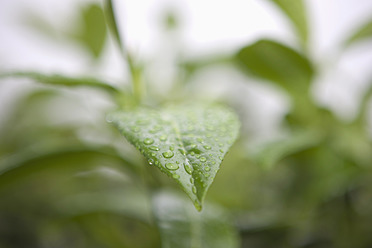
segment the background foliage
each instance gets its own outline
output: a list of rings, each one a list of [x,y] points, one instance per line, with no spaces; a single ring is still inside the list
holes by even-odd
[[[176,75],[169,93],[165,96],[152,91],[158,79],[152,77],[148,70],[152,62],[151,58],[140,60],[126,49],[114,25],[114,38],[120,45],[118,50],[129,64],[133,83],[132,88],[121,82],[114,83],[83,76],[78,78],[66,75],[0,71],[3,83],[12,75],[12,84],[25,79],[41,83],[23,95],[3,118],[0,129],[0,247],[231,247],[296,247],[300,248],[343,247],[372,247],[371,231],[372,157],[368,118],[368,105],[372,91],[370,86],[363,94],[354,118],[346,121],[319,103],[312,92],[316,79],[324,68],[313,59],[309,49],[310,26],[303,1],[273,0],[271,4],[281,10],[292,26],[298,43],[289,45],[267,37],[237,48],[234,52],[195,59],[179,56],[176,61]],[[239,99],[248,96],[222,94],[215,101],[234,108],[242,123],[240,136],[231,148],[206,196],[204,210],[199,213],[175,182],[147,162],[136,149],[127,142],[114,127],[106,121],[106,114],[119,106],[127,111],[140,102],[142,106],[157,108],[187,102],[208,101],[198,95],[198,87],[192,87],[193,80],[207,71],[217,72],[223,69],[231,70],[246,79],[248,84],[262,84],[289,98],[290,106],[277,125],[280,134],[266,139],[254,133],[255,116],[239,103]],[[29,27],[54,41],[58,37],[63,37],[64,42],[75,44],[91,56],[92,66],[105,54],[104,44],[110,41],[101,5],[88,4],[81,8],[76,24],[65,30],[57,30],[35,16]],[[367,22],[344,39],[341,54],[351,48],[365,45],[371,38],[371,22]],[[167,15],[165,26],[169,33],[177,30],[177,15]],[[252,107],[260,111],[261,107],[252,101]],[[97,99],[104,99],[104,104],[96,103]],[[239,86],[231,82],[232,89]]]

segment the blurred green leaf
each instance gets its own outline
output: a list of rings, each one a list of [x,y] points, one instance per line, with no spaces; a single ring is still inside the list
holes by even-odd
[[[170,107],[159,111],[147,109],[139,109],[129,112],[119,111],[109,115],[108,119],[113,122],[120,131],[147,159],[150,165],[154,164],[164,173],[176,180],[194,203],[197,209],[201,210],[204,198],[208,189],[212,183],[214,178],[225,155],[230,147],[237,137],[239,128],[239,122],[236,115],[228,109],[221,106],[192,105]]]
[[[308,38],[308,24],[307,20],[306,7],[303,1],[304,0],[272,0],[287,16],[292,22],[302,42],[306,45]]]
[[[143,189],[131,185],[119,190],[108,190],[101,192],[84,192],[65,197],[56,201],[55,200],[56,207],[63,215],[76,216],[100,212],[104,212],[113,213],[133,218],[149,223],[151,218],[151,210],[148,196]]]
[[[72,37],[74,38],[90,51],[93,57],[97,58],[101,55],[107,36],[107,30],[104,16],[102,8],[97,4],[91,4],[82,10],[81,15],[81,26],[79,30],[74,31]]]
[[[211,205],[208,205],[208,211],[196,212],[186,200],[174,194],[162,192],[157,194],[156,194],[153,200],[153,209],[157,224],[159,228],[162,241],[162,248],[171,248],[175,247],[182,248],[235,248],[239,247],[239,241],[237,233],[233,227],[224,211]]]
[[[372,36],[372,20],[369,20],[369,21],[360,27],[355,31],[353,33],[346,41],[346,45],[350,45],[360,41],[364,39],[371,38]]]
[[[102,147],[71,147],[63,149],[61,148],[55,151],[44,151],[43,153],[27,152],[20,154],[15,154],[2,160],[0,164],[0,188],[9,184],[16,184],[25,178],[34,176],[36,172],[42,172],[47,173],[51,171],[63,173],[62,172],[70,173],[73,171],[78,171],[84,168],[91,168],[98,165],[98,167],[103,160],[112,161],[123,166],[123,167],[130,169],[135,174],[137,169],[136,166],[127,161],[123,157],[119,156],[109,149]]]
[[[265,145],[264,149],[261,150],[256,156],[257,161],[263,168],[270,169],[278,162],[286,157],[313,147],[319,144],[321,140],[318,134],[311,132],[302,132],[300,133],[291,135],[291,136],[282,140],[273,142],[269,144]]]
[[[44,84],[55,85],[60,85],[72,87],[85,86],[101,89],[111,94],[115,94],[119,92],[117,88],[106,83],[93,78],[84,77],[76,78],[69,77],[56,74],[50,75],[43,74],[35,72],[11,72],[7,73],[0,73],[0,79],[3,78],[13,77],[22,78],[27,78]]]
[[[243,70],[248,73],[262,79],[272,81],[278,84],[289,92],[292,93],[299,93],[307,92],[310,85],[310,82],[314,74],[314,70],[308,59],[294,50],[280,43],[270,40],[261,40],[253,44],[242,48],[236,55],[236,57]]]

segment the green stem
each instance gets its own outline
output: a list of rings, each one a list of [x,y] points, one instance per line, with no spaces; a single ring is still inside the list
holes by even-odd
[[[127,64],[133,91],[134,98],[137,105],[141,102],[144,90],[144,86],[142,82],[142,71],[140,67],[136,65],[133,58],[129,52],[124,48],[121,36],[118,27],[114,11],[114,6],[111,0],[106,0],[105,12],[106,14],[106,21],[117,44],[120,50],[121,54],[123,58]]]

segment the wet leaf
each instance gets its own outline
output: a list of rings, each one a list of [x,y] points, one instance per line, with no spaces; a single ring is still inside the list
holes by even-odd
[[[208,205],[208,211],[204,211],[200,213],[196,211],[192,207],[185,199],[170,193],[163,192],[156,195],[153,200],[153,209],[157,224],[160,230],[162,244],[162,248],[169,248],[173,247],[186,248],[227,248],[225,247],[234,248],[239,247],[238,235],[229,220],[225,212],[221,209],[211,205]]]
[[[245,47],[237,53],[236,57],[242,68],[247,73],[262,79],[272,81],[278,84],[289,92],[300,92],[301,94],[309,88],[310,82],[313,76],[314,72],[313,68],[308,59],[294,50],[280,43],[270,40],[261,40],[253,44]]]
[[[119,111],[109,115],[108,120],[113,122],[119,130],[147,159],[150,165],[155,165],[164,173],[176,180],[194,203],[196,208],[201,210],[204,197],[214,178],[226,153],[237,137],[239,128],[239,122],[236,115],[228,109],[222,106],[192,105],[186,105],[166,108],[158,111],[144,108],[140,108],[130,112]]]

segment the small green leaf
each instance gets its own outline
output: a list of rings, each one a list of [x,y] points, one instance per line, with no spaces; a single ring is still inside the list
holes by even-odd
[[[44,84],[56,85],[60,85],[73,87],[82,86],[87,86],[102,89],[110,93],[110,94],[114,94],[118,93],[118,89],[108,84],[93,78],[74,78],[63,76],[57,74],[49,75],[33,72],[12,72],[0,74],[0,79],[8,77],[15,77],[28,78]]]
[[[237,137],[239,128],[239,122],[236,115],[226,108],[219,106],[195,105],[187,105],[170,107],[159,111],[141,108],[128,112],[118,111],[108,116],[108,120],[113,122],[119,130],[147,159],[150,165],[155,165],[164,173],[176,180],[194,203],[196,208],[201,209],[203,201],[207,191],[213,180],[226,153]]]
[[[228,218],[226,213],[221,209],[211,205],[208,205],[208,211],[204,211],[200,213],[196,212],[188,202],[183,198],[174,194],[162,192],[154,196],[153,203],[154,207],[153,208],[157,224],[160,230],[162,244],[162,248],[171,248],[175,247],[182,248],[235,248],[239,247],[239,242],[238,235]]]
[[[74,32],[77,32],[75,36],[77,40],[83,44],[91,53],[95,58],[99,57],[103,49],[106,40],[107,34],[107,30],[104,16],[102,8],[96,4],[91,4],[91,5],[83,9],[81,15],[81,26],[80,30]]]
[[[272,0],[287,16],[292,22],[302,42],[306,45],[308,38],[308,29],[307,14],[306,14],[304,2],[301,0]]]
[[[277,83],[289,92],[300,92],[302,93],[308,89],[314,73],[313,68],[308,59],[294,50],[282,44],[269,40],[261,40],[251,45],[247,46],[241,49],[236,55],[237,59],[243,70],[250,74],[265,80],[268,80]]]
[[[369,20],[369,21],[360,27],[347,39],[346,44],[346,45],[350,45],[356,42],[360,41],[364,39],[371,38],[372,36],[372,20]]]

